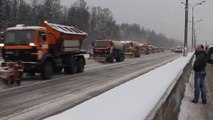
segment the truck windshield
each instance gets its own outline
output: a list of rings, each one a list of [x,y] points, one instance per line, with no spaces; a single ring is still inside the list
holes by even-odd
[[[129,43],[126,43],[125,45],[125,49],[130,49],[128,48],[133,47],[133,44]]]
[[[13,31],[9,31],[6,33],[5,42],[6,45],[25,45],[31,43],[29,42],[33,42],[35,34],[35,31],[31,30],[15,30]]]
[[[96,41],[95,43],[95,47],[105,47],[110,46],[110,42],[108,41]]]

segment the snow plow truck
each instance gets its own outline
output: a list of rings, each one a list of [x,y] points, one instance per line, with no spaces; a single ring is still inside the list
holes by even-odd
[[[141,53],[141,49],[139,48],[141,48],[139,43],[134,41],[121,41],[124,45],[124,53],[127,55],[129,55],[133,57],[140,57]]]
[[[115,59],[117,63],[118,62],[121,62],[125,60],[124,49],[124,45],[121,41],[109,40],[95,40],[97,41],[93,42],[93,55],[92,57],[93,59],[104,58],[107,62],[112,63],[113,63]]]
[[[82,42],[88,34],[74,27],[50,23],[45,21],[43,26],[26,26],[22,24],[11,27],[6,30],[2,50],[2,56],[4,60],[2,64],[3,67],[12,62],[21,62],[24,68],[24,72],[32,74],[40,73],[41,79],[48,79],[52,78],[53,74],[62,72],[63,69],[66,74],[72,74],[84,71],[84,67],[86,63],[83,54],[82,56],[81,46]]]

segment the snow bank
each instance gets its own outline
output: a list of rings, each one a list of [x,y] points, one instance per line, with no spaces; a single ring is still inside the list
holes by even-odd
[[[183,68],[184,68],[191,58],[193,54],[191,53],[186,57],[181,57],[167,64],[147,73],[132,80],[111,90],[106,92],[79,105],[75,107],[60,114],[50,117],[45,120],[140,120],[145,119],[160,100],[167,90],[179,77],[182,73]]]

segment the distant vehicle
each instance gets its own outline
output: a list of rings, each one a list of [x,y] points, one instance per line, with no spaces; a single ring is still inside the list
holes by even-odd
[[[207,48],[206,53],[207,51],[208,59],[208,63],[213,64],[213,45],[209,45]]]
[[[31,74],[40,73],[41,79],[50,79],[54,73],[54,72],[58,73],[62,72],[62,68],[66,74],[71,74],[83,72],[85,64],[86,64],[84,56],[82,54],[81,48],[82,42],[88,34],[74,27],[70,26],[49,23],[45,21],[43,26],[26,26],[21,24],[14,27],[8,28],[5,33],[4,44],[2,44],[2,56],[4,60],[3,65],[9,64],[11,62],[19,62],[19,61],[23,64],[24,68],[24,72],[30,73]]]
[[[132,41],[121,41],[124,45],[124,53],[127,55],[133,55],[133,57],[140,57],[141,53],[140,44],[138,42]]]
[[[161,52],[165,52],[165,48],[163,47],[159,47],[160,51]]]
[[[154,46],[154,53],[158,53],[161,52],[161,48],[156,46]]]
[[[149,44],[148,46],[149,50],[149,53],[155,53],[154,46]]]
[[[96,40],[93,44],[93,54],[92,58],[94,59],[101,58],[105,58],[106,61],[110,63],[113,63],[115,58],[116,62],[121,62],[125,60],[124,49],[124,43],[120,42],[122,41],[106,40]]]
[[[175,53],[182,53],[183,51],[183,47],[181,46],[176,46],[174,50]]]
[[[149,49],[148,44],[139,44],[141,53],[147,55],[149,55]]]
[[[171,50],[170,48],[171,52],[175,52],[175,48],[171,48]]]

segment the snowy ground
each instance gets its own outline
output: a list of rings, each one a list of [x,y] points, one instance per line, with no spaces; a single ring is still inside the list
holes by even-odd
[[[158,68],[145,74],[134,79],[107,92],[85,102],[75,107],[60,114],[50,117],[45,120],[144,120],[147,116],[160,100],[165,93],[171,85],[173,85],[182,73],[182,71],[185,66],[189,61],[192,56],[191,52],[187,57],[182,57],[172,62]]]

